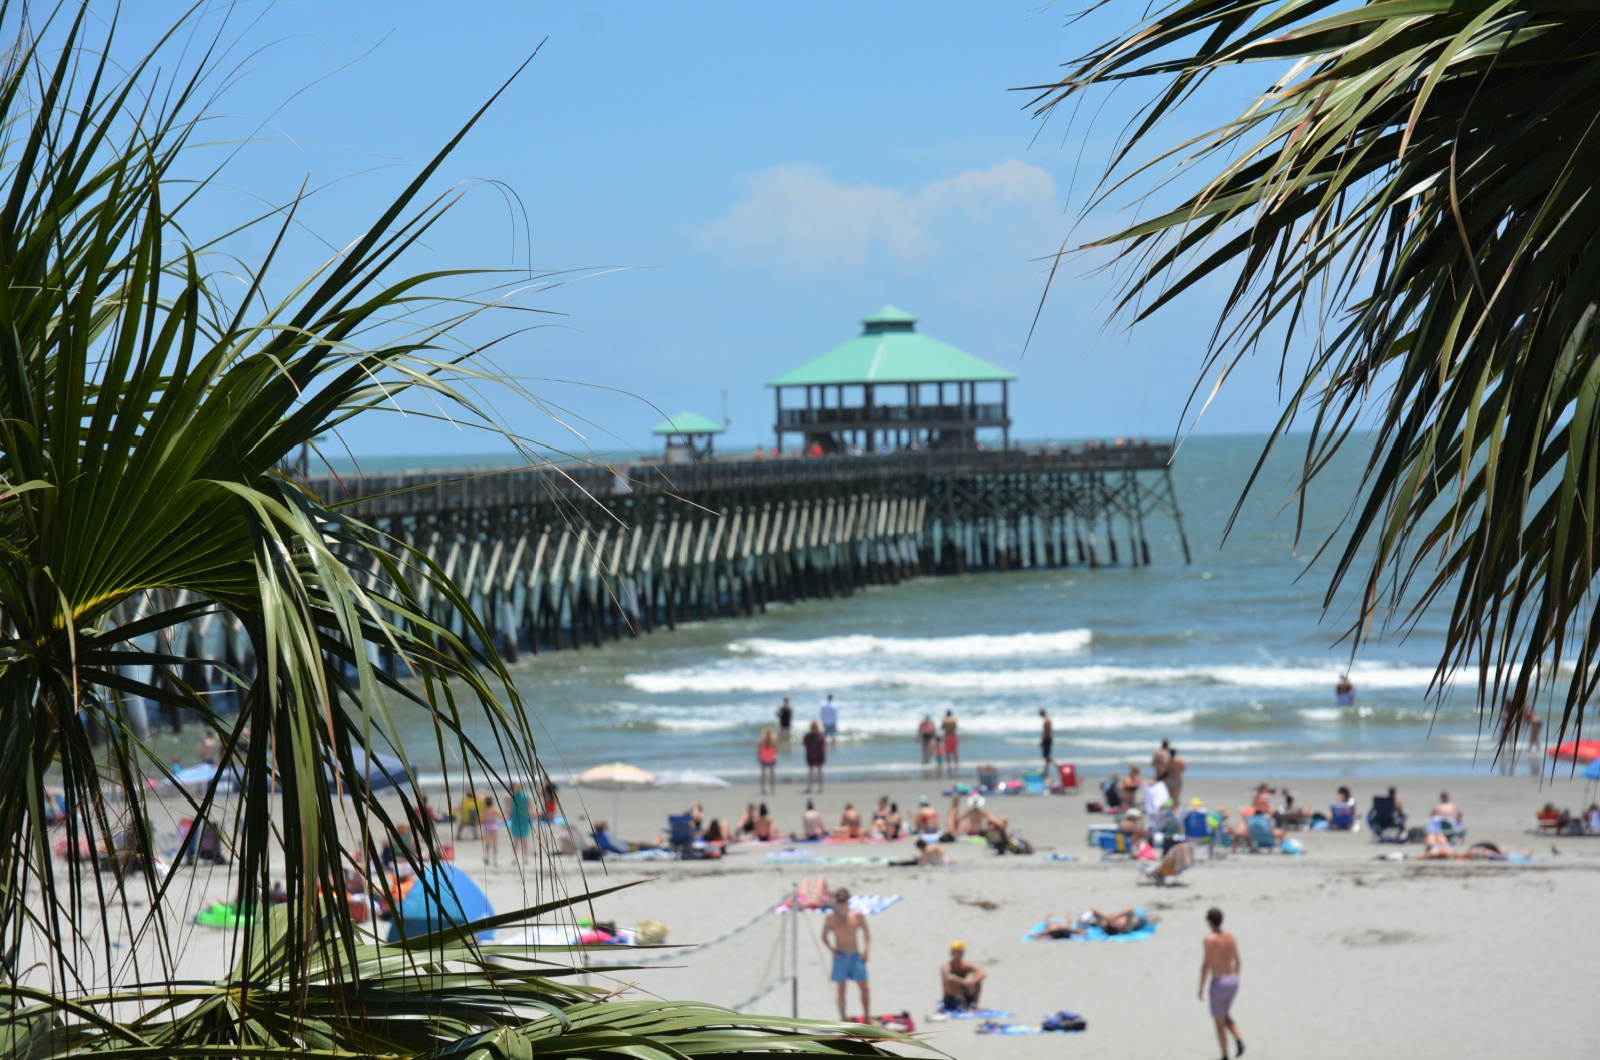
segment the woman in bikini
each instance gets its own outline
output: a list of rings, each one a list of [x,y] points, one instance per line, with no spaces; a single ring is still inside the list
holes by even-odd
[[[776,794],[776,765],[778,754],[778,737],[772,728],[766,727],[763,732],[758,745],[758,762],[760,773],[760,795],[770,792]]]

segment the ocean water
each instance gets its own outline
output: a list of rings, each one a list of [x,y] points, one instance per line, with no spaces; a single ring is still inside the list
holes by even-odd
[[[1470,684],[1430,695],[1442,634],[1442,616],[1424,615],[1404,632],[1379,637],[1351,655],[1348,602],[1339,598],[1324,612],[1327,568],[1308,559],[1350,506],[1365,451],[1353,451],[1335,466],[1307,500],[1303,544],[1295,551],[1294,453],[1273,460],[1225,544],[1222,530],[1262,444],[1258,437],[1190,439],[1176,458],[1174,477],[1195,559],[1186,567],[1171,523],[1152,523],[1152,567],[1038,570],[921,580],[844,599],[772,607],[763,616],[682,627],[603,647],[523,658],[515,676],[544,733],[541,754],[556,775],[617,759],[652,769],[700,767],[734,778],[755,774],[755,742],[787,693],[803,726],[830,692],[840,705],[841,736],[829,768],[850,775],[920,772],[915,726],[924,714],[955,713],[961,731],[963,763],[1014,770],[1038,760],[1039,709],[1049,710],[1056,729],[1055,757],[1091,775],[1147,758],[1161,738],[1170,739],[1198,772],[1252,776],[1324,774],[1383,775],[1488,771],[1493,744],[1481,730]],[[1347,669],[1357,689],[1355,707],[1335,706],[1334,683]],[[802,769],[797,747],[779,769]]]

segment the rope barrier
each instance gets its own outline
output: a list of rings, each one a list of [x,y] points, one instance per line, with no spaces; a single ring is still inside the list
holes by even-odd
[[[740,1011],[765,997],[781,986],[791,982],[791,977],[787,974],[770,983],[754,994],[728,1007],[735,1011]]]
[[[612,964],[584,965],[587,969],[595,971],[636,968],[641,965],[689,957],[734,938],[764,922],[782,906],[781,900],[749,919],[698,945],[676,949],[670,953],[641,957],[627,964]],[[786,896],[784,900],[793,902],[796,919],[791,921],[790,938],[787,946],[790,966],[789,972],[768,983],[755,993],[728,1007],[735,1011],[740,1011],[764,998],[783,985],[793,986],[792,1006],[794,1015],[798,1016],[798,891]],[[785,952],[785,936],[780,932],[774,953],[780,962]],[[771,970],[773,957],[769,956],[768,965],[764,975]],[[818,944],[814,934],[813,943]]]
[[[776,903],[746,921],[705,942],[690,947],[674,948],[673,952],[638,958],[625,964],[594,964],[586,966],[595,970],[603,970],[609,968],[627,968],[646,963],[685,958],[730,940],[766,920],[781,903]]]

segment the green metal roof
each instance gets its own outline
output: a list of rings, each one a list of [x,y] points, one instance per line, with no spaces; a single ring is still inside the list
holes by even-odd
[[[765,384],[770,387],[829,385],[1012,381],[1017,376],[956,348],[916,332],[914,326],[917,318],[890,305],[864,319],[863,334]]]
[[[652,434],[659,435],[717,434],[726,431],[724,426],[697,412],[681,412],[654,428]]]

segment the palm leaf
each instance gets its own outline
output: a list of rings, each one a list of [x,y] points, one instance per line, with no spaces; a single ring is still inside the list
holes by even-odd
[[[1595,590],[1600,427],[1594,408],[1600,372],[1594,341],[1600,261],[1600,206],[1589,177],[1600,150],[1600,10],[1593,5],[1494,0],[1380,0],[1347,6],[1323,0],[1198,0],[1167,5],[1148,22],[1070,62],[1065,77],[1034,89],[1041,116],[1093,86],[1152,77],[1162,85],[1130,126],[1094,198],[1096,206],[1128,193],[1164,167],[1193,175],[1200,189],[1152,218],[1097,242],[1133,267],[1118,307],[1137,323],[1201,280],[1224,276],[1230,284],[1203,371],[1223,373],[1266,344],[1281,340],[1285,373],[1292,335],[1309,330],[1312,349],[1262,461],[1302,413],[1311,420],[1299,494],[1303,499],[1334,452],[1370,424],[1374,442],[1357,499],[1340,534],[1323,544],[1332,561],[1328,604],[1342,587],[1360,594],[1354,638],[1409,624],[1427,607],[1449,609],[1435,689],[1443,695],[1458,673],[1468,673],[1503,754],[1509,751],[1536,696],[1554,690],[1561,735],[1577,733],[1600,678]],[[1240,116],[1198,137],[1135,160],[1157,129],[1219,69],[1265,63],[1261,94]]]
[[[408,759],[396,713],[406,709],[428,722],[433,753],[464,770],[468,786],[541,775],[529,711],[460,588],[422,552],[329,506],[281,470],[300,445],[421,391],[465,424],[500,430],[472,387],[502,379],[458,332],[508,297],[493,274],[402,271],[422,236],[446,217],[458,194],[427,191],[452,149],[484,113],[475,113],[358,239],[312,275],[285,284],[267,275],[294,210],[265,212],[256,223],[279,226],[263,264],[244,270],[246,295],[231,300],[205,266],[218,247],[189,235],[183,212],[196,193],[177,184],[217,60],[160,74],[164,43],[132,64],[112,61],[115,21],[100,37],[86,5],[63,5],[35,26],[26,12],[0,0],[0,29],[17,37],[0,70],[0,707],[0,1047],[14,1053],[173,1056],[519,1055],[529,1050],[663,1056],[752,1051],[880,1053],[874,1031],[754,1019],[694,1004],[635,1005],[568,982],[578,971],[445,932],[392,947],[374,943],[351,922],[344,872],[374,860],[421,799],[414,780],[401,786],[399,814],[377,798],[359,764],[381,750]],[[181,805],[228,837],[236,899],[246,911],[264,911],[272,873],[282,874],[289,902],[269,915],[250,915],[230,941],[229,976],[214,984],[176,981],[179,939],[167,927],[179,898],[174,869],[160,863],[147,783],[172,777],[152,743],[141,700],[178,712],[219,737],[223,770],[239,782],[236,798],[221,799],[216,782]],[[90,844],[109,872],[82,871],[51,857],[56,836],[72,851]],[[198,666],[225,674],[235,705],[220,703],[186,678]],[[213,657],[193,628],[222,621],[244,642]],[[428,601],[444,600],[467,619],[459,631],[435,620]],[[52,821],[53,785],[64,791],[65,819]],[[413,860],[438,856],[427,836]],[[537,892],[557,892],[555,879],[534,879]]]

